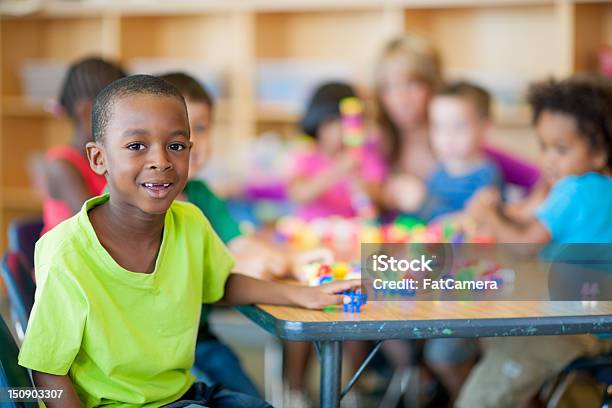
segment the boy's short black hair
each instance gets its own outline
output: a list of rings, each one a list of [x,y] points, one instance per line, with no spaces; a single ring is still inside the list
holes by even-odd
[[[173,85],[157,77],[149,75],[132,75],[113,82],[102,90],[95,99],[92,114],[92,132],[94,141],[101,141],[103,137],[110,119],[113,104],[119,98],[132,95],[141,95],[145,94],[161,96],[176,97],[185,107],[185,101],[179,90]]]
[[[100,91],[115,80],[125,77],[126,75],[122,68],[115,64],[98,57],[88,57],[75,62],[70,66],[64,79],[59,97],[59,101],[64,110],[69,117],[74,118],[74,108],[77,102],[82,99],[88,99],[93,100]]]
[[[349,84],[340,82],[329,82],[321,85],[316,89],[309,102],[300,124],[303,132],[308,135],[316,138],[319,128],[324,121],[340,117],[340,103],[342,99],[356,96],[355,92]]]
[[[490,112],[491,98],[489,93],[483,88],[473,83],[465,81],[458,81],[443,85],[437,93],[438,96],[447,96],[460,98],[473,105],[481,119],[490,119]]]
[[[533,123],[537,122],[544,111],[566,114],[574,118],[579,132],[588,142],[593,151],[604,151],[607,156],[606,167],[612,170],[612,81],[605,77],[594,75],[579,75],[560,81],[550,80],[534,84],[529,88],[528,99],[533,109]]]
[[[158,76],[162,79],[172,84],[181,92],[185,99],[190,99],[199,102],[205,103],[212,110],[214,102],[211,95],[206,88],[206,87],[191,76],[182,72],[173,72]]]

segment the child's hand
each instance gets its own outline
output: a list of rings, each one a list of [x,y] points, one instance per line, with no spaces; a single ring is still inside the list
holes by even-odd
[[[295,305],[309,309],[321,309],[327,306],[343,304],[345,296],[339,293],[348,290],[355,290],[360,288],[361,284],[361,280],[345,280],[343,281],[338,281],[313,287],[299,286],[293,286],[295,289],[295,293],[293,297],[295,301]]]
[[[330,264],[334,262],[334,255],[330,249],[321,247],[310,250],[294,252],[290,257],[291,265],[291,275],[296,279],[303,282],[307,282],[307,277],[305,272],[306,266],[313,263]]]
[[[497,188],[490,187],[484,188],[476,192],[472,198],[468,203],[466,207],[467,213],[476,220],[486,220],[493,212],[496,213],[501,203],[501,194]]]
[[[405,212],[412,212],[417,211],[425,199],[426,193],[426,189],[424,184],[421,180],[414,176],[404,174],[391,177],[388,183],[386,184],[384,193],[392,208]]]
[[[357,170],[360,163],[361,162],[359,154],[354,154],[356,153],[352,151],[348,150],[341,153],[339,157],[336,162],[334,169],[337,173],[343,175],[353,173]]]
[[[286,277],[289,267],[289,261],[287,256],[279,250],[271,245],[248,236],[243,236],[235,239],[230,242],[229,247],[235,259],[235,270],[245,275],[261,279],[281,278]]]

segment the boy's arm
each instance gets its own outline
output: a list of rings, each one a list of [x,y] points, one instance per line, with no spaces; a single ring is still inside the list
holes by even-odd
[[[523,221],[516,220],[505,215],[501,207],[501,198],[499,193],[496,189],[488,188],[479,191],[467,205],[467,212],[469,217],[478,224],[484,226],[487,230],[491,232],[498,242],[507,243],[528,243],[545,244],[551,241],[551,235],[545,226],[535,218]]]
[[[486,219],[483,221],[492,232],[498,242],[505,243],[524,243],[545,244],[551,242],[551,237],[549,232],[541,222],[534,218],[521,223],[514,221],[504,216],[502,213],[496,211],[488,215],[485,215]]]
[[[342,304],[344,296],[338,293],[347,290],[360,288],[361,282],[357,280],[338,281],[314,287],[310,287],[271,281],[263,281],[233,272],[228,278],[225,285],[225,293],[221,303],[228,304],[251,304],[260,303],[274,305],[296,306],[311,309],[319,309],[329,305]]]
[[[517,202],[507,204],[503,206],[503,212],[511,219],[519,221],[526,221],[534,218],[537,208],[544,202],[550,191],[550,187],[548,183],[544,181],[542,181],[537,184],[529,195],[523,199]]]
[[[81,408],[82,406],[81,402],[68,375],[54,375],[33,370],[32,375],[34,383],[37,389],[64,390],[60,399],[49,399],[43,400],[47,408]]]

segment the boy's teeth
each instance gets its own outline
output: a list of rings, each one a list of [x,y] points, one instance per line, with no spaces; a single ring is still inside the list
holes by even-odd
[[[163,183],[158,184],[152,183],[144,183],[144,186],[148,188],[155,187],[164,186],[162,187],[166,188],[170,186],[170,183]]]

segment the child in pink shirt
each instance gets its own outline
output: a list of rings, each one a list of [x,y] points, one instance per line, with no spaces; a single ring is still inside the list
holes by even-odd
[[[333,216],[354,217],[360,215],[360,205],[369,200],[370,205],[376,195],[376,190],[386,175],[386,167],[376,148],[375,140],[367,139],[361,146],[351,147],[344,142],[344,133],[340,110],[340,102],[346,98],[352,98],[356,95],[350,86],[340,83],[328,83],[319,87],[311,99],[305,114],[300,124],[304,132],[315,139],[316,144],[310,149],[297,155],[295,159],[294,172],[289,187],[289,196],[300,205],[298,212],[299,216],[308,220],[323,217]]]

